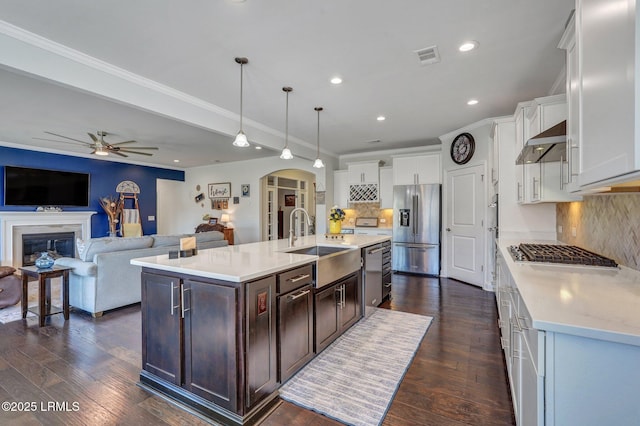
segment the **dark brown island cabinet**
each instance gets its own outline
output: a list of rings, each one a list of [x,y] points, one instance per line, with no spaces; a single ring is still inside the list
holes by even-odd
[[[152,392],[184,404],[203,416],[228,424],[249,424],[274,403],[277,396],[276,301],[276,274],[247,282],[239,283],[186,275],[143,267],[142,278],[142,370],[140,376],[140,386]]]
[[[358,271],[343,278],[337,282],[324,287],[315,293],[315,352],[319,353],[362,317],[362,311],[361,302],[362,298],[361,291],[361,273]]]
[[[315,265],[310,263],[245,282],[232,282],[143,267],[142,274],[142,366],[139,385],[145,389],[183,405],[203,417],[227,424],[245,425],[255,423],[277,400],[278,388],[335,339],[362,317],[361,272],[357,271],[319,289],[314,288]]]

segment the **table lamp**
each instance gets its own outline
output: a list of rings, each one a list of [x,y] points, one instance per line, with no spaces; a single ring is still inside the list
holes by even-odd
[[[230,218],[229,214],[225,213],[221,214],[220,222],[224,224],[226,226],[227,223],[230,222]]]

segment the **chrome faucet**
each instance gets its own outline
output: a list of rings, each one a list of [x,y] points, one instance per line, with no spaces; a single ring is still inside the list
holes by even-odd
[[[294,243],[297,238],[295,234],[293,223],[293,216],[296,211],[301,211],[305,214],[307,218],[307,222],[309,226],[312,226],[312,223],[310,217],[308,213],[304,208],[299,207],[293,209],[290,214],[290,218],[289,241],[289,247],[293,247]]]

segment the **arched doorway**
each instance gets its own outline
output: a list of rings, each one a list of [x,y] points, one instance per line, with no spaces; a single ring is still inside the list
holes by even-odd
[[[304,208],[309,214],[313,225],[308,225],[302,212],[296,212],[293,217],[293,228],[297,236],[315,234],[315,184],[316,176],[312,173],[296,169],[285,169],[269,173],[260,179],[261,189],[261,237],[263,241],[288,238],[290,226],[290,215],[292,210],[298,207]]]

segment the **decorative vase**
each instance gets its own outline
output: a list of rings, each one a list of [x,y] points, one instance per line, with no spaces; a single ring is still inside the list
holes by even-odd
[[[49,255],[48,252],[42,252],[40,257],[35,260],[35,264],[37,268],[41,269],[45,269],[50,268],[54,265],[54,258]]]
[[[340,234],[341,232],[341,221],[330,221],[329,229],[329,233],[334,234]]]

